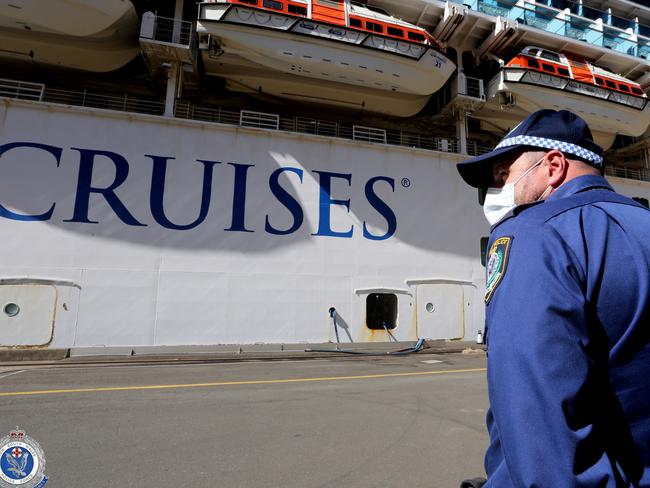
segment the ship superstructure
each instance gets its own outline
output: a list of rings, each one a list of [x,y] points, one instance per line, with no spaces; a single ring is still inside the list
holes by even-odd
[[[484,276],[479,244],[489,231],[473,193],[460,182],[454,163],[488,149],[531,112],[540,108],[571,109],[587,119],[606,152],[607,173],[620,191],[646,204],[650,196],[650,146],[648,142],[650,69],[650,6],[628,1],[520,1],[472,0],[462,3],[431,0],[262,0],[162,1],[36,2],[14,0],[0,9],[0,145],[0,159],[5,175],[0,181],[0,225],[4,238],[0,273],[0,347],[64,347],[277,344],[332,341],[363,342],[473,339],[482,327]]]

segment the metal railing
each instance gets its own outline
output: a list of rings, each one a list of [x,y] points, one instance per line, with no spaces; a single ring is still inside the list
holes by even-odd
[[[459,153],[459,143],[456,139],[439,137],[399,130],[357,126],[339,122],[300,117],[291,117],[245,110],[239,110],[220,107],[208,107],[196,105],[185,101],[178,101],[175,107],[175,117],[185,119],[239,126],[270,129],[332,137],[363,142],[373,142],[413,148],[454,153]],[[163,115],[165,102],[137,98],[127,95],[102,94],[83,90],[76,91],[48,88],[39,84],[0,79],[0,96],[33,100],[39,100],[50,103],[156,115]],[[37,85],[42,95],[37,96],[34,90]],[[14,88],[21,85],[23,92]]]
[[[605,174],[611,176],[623,178],[643,181],[650,182],[650,168],[635,168],[623,166],[614,166],[605,164]]]
[[[0,78],[0,96],[4,97],[38,101],[42,100],[45,87],[45,84],[18,81],[14,80]]]
[[[233,125],[239,125],[241,118],[240,110],[234,110],[224,109],[220,107],[214,107],[214,108],[198,106],[187,102],[177,102],[175,109],[175,116],[178,118]]]
[[[277,130],[339,138],[364,142],[376,142],[391,145],[454,153],[459,153],[459,143],[457,139],[437,137],[394,129],[388,129],[361,127],[346,123],[308,118],[304,117],[279,116]],[[242,111],[217,107],[208,108],[181,101],[176,104],[175,116],[179,118],[197,120],[238,126],[242,126]],[[247,113],[245,120],[252,121],[257,124],[260,119],[259,115],[263,116],[264,125],[253,125],[248,123],[244,126],[253,127],[260,127],[275,130],[275,119],[266,118],[271,114],[263,114],[251,111],[243,111]]]
[[[386,130],[370,127],[354,125],[353,128],[353,140],[358,141],[369,142],[373,142],[385,144],[387,143],[386,134]]]
[[[157,16],[151,12],[146,12],[143,16],[141,25],[140,38],[173,44],[178,44],[186,46],[190,46],[193,36],[193,23],[177,19]]]
[[[104,94],[89,92],[87,90],[73,91],[47,88],[46,86],[42,99],[44,102],[112,110],[157,115],[162,115],[164,112],[164,102],[135,98],[126,94],[122,95]]]
[[[468,155],[474,157],[492,151],[493,147],[479,145],[477,141],[467,140],[467,151]]]
[[[240,118],[239,125],[243,127],[250,127],[277,130],[279,129],[279,115],[245,110],[240,110]]]

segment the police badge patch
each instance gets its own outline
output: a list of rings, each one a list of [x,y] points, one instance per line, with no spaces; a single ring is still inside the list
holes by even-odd
[[[12,487],[31,488],[41,488],[47,483],[48,479],[44,474],[45,464],[45,457],[40,445],[17,427],[7,435],[0,439],[0,488]]]
[[[487,275],[486,284],[485,303],[488,304],[495,290],[499,284],[506,270],[512,237],[501,237],[493,242],[489,252],[489,258],[486,271]]]

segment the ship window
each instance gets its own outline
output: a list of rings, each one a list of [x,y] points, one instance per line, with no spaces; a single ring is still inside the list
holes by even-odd
[[[633,197],[633,200],[647,208],[650,208],[650,204],[648,199],[647,198],[639,197]]]
[[[605,81],[601,78],[600,77],[596,77],[595,79],[597,84],[600,85],[605,85]]]
[[[606,84],[608,88],[616,89],[616,85],[613,81],[607,80],[605,80]]]
[[[404,32],[403,30],[391,27],[387,27],[387,32],[388,34],[393,36],[404,37]]]
[[[632,87],[632,92],[637,95],[643,95],[643,93],[641,89],[634,87]]]
[[[527,60],[529,68],[539,69],[539,62],[535,59],[529,59]]]
[[[409,31],[408,34],[408,38],[412,40],[420,42],[424,42],[425,41],[425,37],[423,34]]]
[[[366,323],[368,328],[374,330],[395,329],[397,320],[397,305],[398,301],[396,295],[391,293],[372,293],[367,296],[366,303]]]
[[[283,3],[275,0],[263,0],[263,5],[264,7],[273,9],[278,10],[283,10]]]
[[[630,92],[630,90],[628,86],[623,84],[619,84],[619,90],[625,92]]]
[[[569,70],[565,68],[558,67],[558,73],[563,76],[569,76]]]
[[[548,60],[556,62],[561,62],[560,56],[558,54],[551,51],[546,50],[542,50],[541,55],[542,58]]]
[[[353,27],[361,28],[362,27],[362,23],[360,19],[354,18],[350,18],[350,26]]]
[[[383,32],[383,26],[380,24],[366,21],[366,29],[376,32]]]
[[[306,16],[307,14],[307,8],[290,4],[288,6],[288,12],[291,13],[299,15]]]
[[[555,73],[555,70],[553,66],[545,63],[542,63],[542,67],[543,71],[549,72],[551,73]]]

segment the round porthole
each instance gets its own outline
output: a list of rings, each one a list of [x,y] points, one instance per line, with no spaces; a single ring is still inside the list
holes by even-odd
[[[435,308],[434,304],[430,302],[428,302],[425,307],[427,312],[432,313],[434,312]]]
[[[11,302],[6,304],[3,309],[4,313],[9,317],[13,317],[18,315],[20,311],[20,307],[15,303]]]

